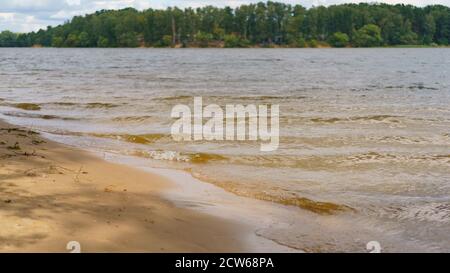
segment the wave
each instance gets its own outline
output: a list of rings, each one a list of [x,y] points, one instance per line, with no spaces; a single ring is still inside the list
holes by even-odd
[[[224,156],[216,154],[200,153],[186,153],[175,151],[166,151],[162,150],[154,151],[150,151],[134,150],[136,151],[128,152],[129,156],[130,155],[159,160],[190,163],[199,164],[203,164],[208,163],[214,161],[218,162],[219,161],[224,161],[228,159]]]
[[[160,160],[178,162],[189,162],[189,157],[180,153],[181,152],[171,151],[147,151],[135,150],[137,151],[128,152],[128,155],[136,156],[156,160]]]
[[[115,108],[120,106],[120,105],[112,103],[107,103],[94,102],[90,103],[87,103],[83,105],[87,108]]]
[[[367,121],[384,122],[397,123],[401,122],[398,119],[402,117],[400,116],[384,115],[373,115],[369,116],[350,117],[346,118],[339,118],[335,117],[331,118],[311,118],[310,121],[314,123],[336,123],[340,122],[357,121]]]
[[[53,102],[49,103],[46,103],[50,105],[65,106],[73,106],[77,105],[77,103],[69,102]]]
[[[14,117],[29,118],[36,119],[55,120],[78,120],[80,119],[69,117],[64,117],[53,115],[42,114],[38,114],[23,112],[5,112],[7,113],[3,113],[3,115],[8,116]]]
[[[335,214],[339,212],[345,212],[354,211],[354,209],[348,206],[329,202],[324,202],[316,201],[303,197],[293,197],[272,195],[266,192],[261,191],[256,193],[250,194],[247,196],[254,198],[265,201],[275,202],[280,204],[294,206],[313,212],[317,214],[326,215],[331,215]]]
[[[190,152],[180,152],[160,150],[161,151],[133,151],[133,155],[142,157],[198,164],[216,163],[225,164],[231,164],[256,167],[297,169],[308,170],[329,170],[336,171],[342,169],[347,169],[351,166],[356,168],[358,164],[381,163],[422,164],[426,164],[430,165],[435,164],[441,165],[450,164],[450,154],[422,155],[408,155],[386,154],[370,152],[348,156],[299,156],[277,155],[226,155],[214,153]],[[130,142],[142,144],[153,143],[156,141],[150,141],[132,138]],[[165,153],[171,154],[169,157],[160,155]],[[116,139],[124,140],[122,137]]]
[[[386,163],[391,162],[414,163],[425,163],[450,164],[450,154],[435,154],[413,155],[404,155],[384,153],[370,152],[362,154],[354,155],[345,158],[349,161],[356,163]]]
[[[300,145],[306,148],[314,148],[318,147],[331,148],[344,147],[351,146],[355,147],[363,145],[364,146],[368,144],[393,144],[391,145],[400,144],[405,145],[409,144],[420,145],[450,145],[450,134],[439,134],[441,135],[429,136],[418,136],[396,135],[376,136],[378,135],[346,136],[337,136],[333,135],[329,136],[322,136],[310,137],[291,135],[284,135],[280,136],[280,142],[284,145]]]
[[[393,142],[403,144],[438,144],[437,140],[429,139],[431,138],[418,137],[398,136],[385,136],[383,137],[369,137],[370,140],[373,140],[377,142],[386,143],[391,143]]]
[[[246,61],[261,62],[278,62],[283,60],[279,58],[248,58],[250,59],[245,59]]]
[[[171,136],[166,134],[143,134],[139,135],[125,134],[114,134],[92,133],[87,133],[86,135],[102,138],[106,138],[119,140],[137,144],[150,144],[162,139],[171,139]]]
[[[150,144],[162,139],[171,139],[171,135],[165,134],[153,133],[155,134],[143,134],[137,135],[127,134],[105,133],[80,132],[68,131],[63,131],[58,130],[54,131],[47,131],[47,133],[58,135],[70,136],[85,137],[89,137],[104,138],[122,141],[138,144]]]
[[[216,154],[204,153],[196,153],[191,155],[190,162],[195,163],[207,163],[213,161],[223,161],[227,160],[227,157],[220,155]]]
[[[245,100],[284,100],[297,99],[297,100],[309,98],[306,96],[295,96],[289,95],[285,96],[271,95],[256,95],[254,96],[243,96],[233,97],[233,98]]]
[[[408,86],[402,85],[389,85],[382,88],[387,89],[405,89],[405,88],[413,90],[415,89],[424,90],[439,90],[439,88],[432,87],[426,86],[422,83],[416,83]]]
[[[415,84],[414,84],[408,87],[410,89],[428,90],[439,90],[438,88],[430,87],[429,86],[425,86],[424,83],[417,83]]]
[[[260,200],[272,202],[285,205],[298,207],[320,215],[331,215],[343,212],[353,212],[356,210],[349,206],[341,204],[313,200],[309,198],[299,196],[292,193],[272,192],[258,188],[254,186],[251,188],[243,183],[239,183],[228,181],[219,181],[192,171],[191,174],[198,179],[219,186],[227,191],[240,196],[252,198]]]
[[[8,105],[10,106],[24,110],[31,111],[37,111],[41,110],[41,106],[39,104],[33,103],[17,103],[16,104],[12,104]]]
[[[240,100],[266,101],[275,100],[286,100],[295,99],[299,100],[308,98],[307,96],[293,95],[295,96],[290,95],[286,96],[274,95],[259,95],[237,96],[218,96],[210,95],[206,97],[209,99],[214,99],[214,101],[220,100],[221,101],[232,101],[235,103],[239,103]],[[195,96],[182,95],[177,95],[173,96],[153,98],[153,100],[158,101],[175,101],[182,100],[180,101],[193,100]]]
[[[103,108],[107,109],[120,107],[122,104],[109,103],[99,102],[81,103],[69,102],[57,102],[35,103],[5,103],[4,100],[0,100],[2,103],[2,105],[16,108],[29,111],[37,111],[41,110],[42,106],[48,105],[51,106],[66,106],[64,107],[70,106],[81,107],[89,109],[99,108]]]
[[[106,109],[119,107],[122,105],[120,104],[111,103],[99,102],[79,103],[77,102],[67,102],[61,101],[63,102],[56,101],[58,102],[49,102],[45,103],[45,105],[56,106],[62,106],[66,107],[71,106],[81,107],[90,109],[93,108],[108,108]]]
[[[405,220],[426,222],[445,223],[450,223],[450,202],[434,202],[430,203],[418,204],[414,204],[399,206],[394,205],[382,208],[379,211],[379,216],[399,220]]]
[[[118,122],[127,122],[131,121],[131,122],[135,121],[140,122],[153,118],[154,117],[150,116],[146,115],[147,116],[126,116],[116,117],[112,119],[113,121]]]
[[[153,98],[153,100],[160,101],[167,101],[184,100],[192,99],[194,98],[193,96],[183,95],[174,95],[176,96],[171,96],[163,97]]]

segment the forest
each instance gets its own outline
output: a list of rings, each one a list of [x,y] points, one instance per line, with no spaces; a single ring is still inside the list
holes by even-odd
[[[395,5],[383,4],[346,4],[314,7],[307,9],[300,5],[292,5],[269,1],[245,5],[234,8],[227,7],[221,8],[210,6],[195,9],[171,7],[164,10],[150,9],[141,11],[131,8],[119,10],[103,10],[83,16],[76,16],[61,25],[29,33],[15,33],[5,30],[0,33],[0,47],[183,47],[370,47],[412,45],[421,46],[448,46],[450,41],[450,8],[442,5],[434,5],[423,7],[399,4]]]

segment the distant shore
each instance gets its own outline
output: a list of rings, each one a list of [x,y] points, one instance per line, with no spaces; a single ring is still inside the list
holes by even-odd
[[[0,46],[29,46],[38,45],[60,47],[138,47],[143,46],[166,47],[225,47],[229,48],[248,47],[320,47],[324,46],[341,47],[370,47],[404,45],[423,45],[428,46],[449,45],[450,41],[448,20],[450,15],[450,7],[443,5],[429,5],[422,7],[411,5],[395,5],[379,3],[344,3],[336,5],[323,5],[304,7],[300,3],[294,4],[272,1],[261,1],[257,3],[222,7],[210,5],[195,8],[189,7],[168,7],[164,9],[137,9],[132,5],[126,8],[111,10],[102,9],[92,13],[75,16],[61,24],[44,28],[26,33],[15,33],[5,29],[0,32]]]
[[[343,47],[334,47],[326,44],[323,44],[312,47],[310,46],[300,47],[293,47],[285,45],[278,45],[262,46],[256,45],[245,47],[235,47],[213,46],[202,47],[198,46],[190,46],[184,47],[180,45],[164,47],[145,46],[135,47],[50,47],[39,45],[34,45],[30,47],[9,47],[12,48],[73,48],[96,49],[101,48],[105,49],[124,48],[132,48],[155,49],[159,49],[163,48],[168,49],[172,48],[175,49],[207,49],[211,48],[224,49],[325,49],[341,49],[346,48],[350,49],[369,48],[450,48],[450,46],[440,45],[435,46],[433,45],[391,45],[387,46],[367,47],[353,47],[349,46]]]

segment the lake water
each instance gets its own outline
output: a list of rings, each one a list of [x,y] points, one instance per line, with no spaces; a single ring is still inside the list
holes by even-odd
[[[150,166],[186,170],[199,179],[219,186],[235,194],[282,204],[310,212],[310,221],[329,221],[335,219],[352,222],[368,231],[389,236],[386,248],[392,251],[415,249],[426,251],[450,251],[450,101],[450,49],[0,49],[0,117],[12,123],[31,127],[58,141],[90,150],[145,158]],[[173,121],[170,117],[172,106],[179,104],[193,105],[193,96],[202,96],[205,104],[280,104],[280,148],[273,152],[261,152],[259,143],[230,141],[177,143],[171,139],[170,130]],[[357,250],[351,235],[359,230],[341,232],[338,224],[334,233],[326,235],[313,228],[305,228],[292,225],[279,232],[271,230],[264,235],[286,245],[301,248],[307,245],[312,251],[341,251]]]

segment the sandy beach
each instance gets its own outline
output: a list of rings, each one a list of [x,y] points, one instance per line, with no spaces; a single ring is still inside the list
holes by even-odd
[[[177,207],[172,203],[160,197],[161,191],[173,186],[170,181],[159,176],[128,167],[107,162],[87,153],[46,140],[34,131],[10,125],[0,120],[0,226],[0,252],[68,252],[65,245],[70,241],[79,241],[83,252],[212,252],[239,251],[243,248],[240,238],[239,225],[193,211]]]

